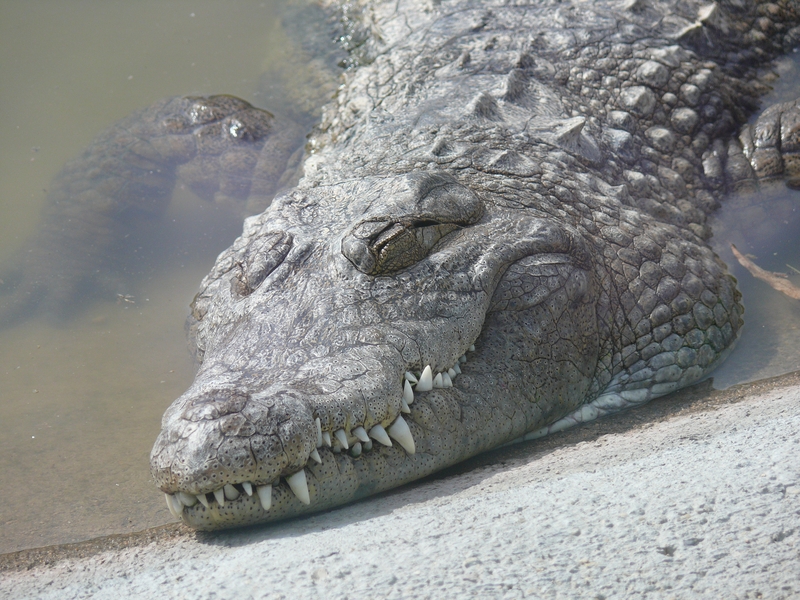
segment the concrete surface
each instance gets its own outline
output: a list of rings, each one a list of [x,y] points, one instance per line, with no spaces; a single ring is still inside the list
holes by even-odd
[[[331,512],[271,526],[214,534],[199,534],[177,525],[130,536],[0,556],[0,598],[19,598],[311,598],[800,598],[800,377],[796,374],[770,382],[733,388],[724,393],[701,389],[543,440],[506,447],[410,487]]]

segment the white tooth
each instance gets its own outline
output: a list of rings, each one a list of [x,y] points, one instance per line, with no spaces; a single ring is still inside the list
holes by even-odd
[[[322,431],[322,436],[324,445],[328,447],[331,447],[332,443],[330,433],[326,431],[324,431],[323,433]]]
[[[419,392],[424,391],[429,391],[433,388],[432,381],[433,380],[431,367],[428,364],[423,371],[417,384],[415,389]]]
[[[353,446],[350,451],[351,456],[352,456],[356,458],[360,456],[362,452],[362,446],[360,442],[356,442]]]
[[[314,460],[319,464],[321,464],[322,460],[316,448],[310,453],[310,457]]]
[[[222,488],[216,490],[214,490],[213,493],[214,496],[220,506],[224,506],[225,496],[224,498],[224,493]]]
[[[371,439],[363,444],[363,450],[366,451],[371,451],[373,447],[373,443]]]
[[[198,494],[196,497],[204,507],[209,508],[209,504],[205,494]]]
[[[168,509],[174,518],[181,519],[182,506],[179,501],[170,494],[165,493],[165,497]]]
[[[347,441],[347,437],[343,429],[339,429],[334,432],[336,438],[340,444],[345,450],[349,448],[348,442]]]
[[[197,499],[194,495],[183,493],[185,492],[177,492],[176,495],[177,497],[183,505],[188,507],[192,506],[197,503]]]
[[[475,351],[475,347],[474,344],[472,345],[470,345],[469,350],[470,352],[474,352]]]
[[[454,368],[449,368],[451,369],[448,369],[447,373],[451,379],[451,380],[455,378],[457,374]]]
[[[253,490],[252,491],[252,486],[250,482],[244,482],[241,484],[245,492],[248,496],[252,496]]]
[[[285,479],[292,491],[303,504],[310,505],[310,497],[304,470],[301,470]]]
[[[467,362],[467,359],[465,355],[461,355],[463,356],[459,357],[459,362],[462,363],[462,364]]]
[[[414,374],[410,372],[406,372],[405,375],[405,380],[411,383],[411,384],[415,384],[419,382],[417,378]]]
[[[444,387],[442,375],[441,373],[437,373],[436,377],[433,380],[433,388],[440,388]]]
[[[256,487],[256,492],[259,498],[261,504],[264,511],[269,511],[271,507],[271,494],[272,488],[271,483],[267,485],[259,486]]]
[[[452,381],[450,375],[447,373],[442,373],[442,387],[447,388],[449,388],[453,386]]]
[[[352,430],[353,435],[357,438],[362,442],[366,442],[369,441],[369,437],[367,433],[363,427],[359,426]]]
[[[241,494],[230,484],[226,484],[223,486],[223,490],[225,497],[229,500],[234,500],[238,498]]]
[[[406,414],[410,414],[410,409],[407,403],[404,398],[401,398],[401,412]]]
[[[410,384],[407,380],[404,384],[403,399],[407,405],[413,404],[414,399],[414,394]]]
[[[371,428],[369,434],[373,439],[386,446],[391,447],[392,443],[384,428],[379,424]]]
[[[457,362],[454,366],[452,370],[458,375],[459,374],[461,374],[461,371],[459,363]]]
[[[410,454],[415,454],[415,446],[413,438],[409,428],[404,419],[400,416],[398,416],[394,423],[389,427],[388,432],[389,436],[395,440]]]
[[[317,442],[316,446],[320,448],[323,444],[323,440],[321,426],[321,422],[319,418],[315,418],[315,422],[317,433]]]

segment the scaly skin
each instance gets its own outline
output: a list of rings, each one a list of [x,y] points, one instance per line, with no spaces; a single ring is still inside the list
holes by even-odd
[[[174,513],[194,527],[208,529],[253,523],[326,508],[408,482],[522,435],[535,436],[647,401],[698,380],[726,354],[740,332],[742,311],[734,280],[706,244],[706,218],[727,186],[760,175],[730,135],[743,123],[762,89],[749,70],[795,44],[796,2],[741,6],[639,1],[626,8],[610,3],[540,3],[511,7],[499,2],[453,1],[430,7],[411,1],[368,4],[363,17],[375,31],[371,64],[352,71],[310,142],[313,151],[298,187],[279,196],[267,211],[246,221],[243,235],[220,258],[195,299],[189,324],[201,363],[194,385],[167,410],[151,459],[151,471]],[[434,375],[460,365],[450,387],[405,390],[406,371],[416,380],[428,365]],[[380,425],[394,438],[392,447],[383,445]]]

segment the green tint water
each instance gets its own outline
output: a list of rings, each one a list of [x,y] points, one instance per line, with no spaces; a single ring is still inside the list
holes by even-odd
[[[172,521],[161,494],[150,481],[148,458],[165,407],[189,385],[194,374],[182,329],[189,302],[217,254],[232,241],[241,228],[240,220],[179,190],[167,218],[155,225],[154,246],[141,248],[143,260],[132,265],[140,272],[133,289],[133,303],[93,303],[74,320],[57,325],[40,318],[0,333],[0,521],[0,553],[28,547],[76,541],[107,534],[129,532]],[[0,230],[0,265],[10,260],[25,238],[35,230],[50,178],[109,124],[165,96],[195,93],[232,93],[259,104],[258,83],[267,63],[287,47],[275,19],[280,0],[265,2],[196,0],[175,2],[90,0],[63,2],[0,2]]]
[[[781,181],[766,185],[757,193],[727,198],[712,219],[713,236],[712,245],[738,280],[745,307],[745,326],[736,347],[724,364],[713,373],[715,387],[720,388],[800,370],[800,301],[788,297],[774,290],[766,283],[756,279],[737,262],[730,249],[731,242],[764,269],[785,274],[796,287],[800,287],[800,192],[789,189]],[[800,54],[795,53],[776,62],[775,70],[781,77],[774,82],[774,89],[761,103],[765,107],[773,103],[792,101],[800,97]]]

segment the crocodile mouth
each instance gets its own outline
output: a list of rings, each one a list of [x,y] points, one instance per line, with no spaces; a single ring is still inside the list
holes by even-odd
[[[370,456],[380,447],[392,448],[396,443],[409,456],[416,454],[416,445],[408,424],[402,415],[411,413],[411,406],[418,395],[427,392],[452,388],[467,358],[466,353],[458,358],[452,366],[437,372],[428,364],[421,370],[405,372],[399,384],[401,390],[400,411],[388,425],[376,424],[367,429],[359,425],[347,431],[343,428],[325,432],[319,417],[313,419],[316,430],[316,446],[309,454],[308,461],[299,471],[266,482],[254,480],[238,481],[234,479],[208,492],[195,494],[182,491],[165,494],[167,507],[173,516],[191,525],[203,528],[213,528],[214,524],[230,523],[232,519],[244,524],[265,519],[279,518],[298,511],[298,501],[312,510],[315,499],[310,488],[307,473],[313,465],[322,465],[326,458],[338,455],[346,455],[357,461]],[[472,344],[466,352],[473,352],[476,348]],[[276,504],[280,504],[283,508],[276,511]],[[295,506],[287,511],[286,504]],[[319,510],[328,507],[320,505]]]

